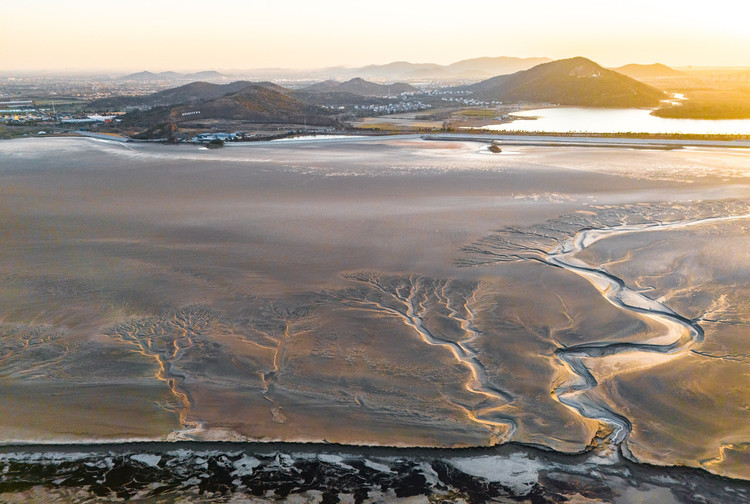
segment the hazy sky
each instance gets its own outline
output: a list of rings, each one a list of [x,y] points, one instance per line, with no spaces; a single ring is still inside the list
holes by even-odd
[[[528,1],[480,0],[427,1],[417,0],[244,0],[127,0],[0,0],[0,70],[54,69],[131,70],[246,69],[264,67],[307,68],[340,65],[357,65],[398,61],[449,63],[478,56],[546,56],[554,59],[582,55],[607,66],[659,62],[675,66],[750,65],[750,3],[746,0],[680,1],[532,0]]]

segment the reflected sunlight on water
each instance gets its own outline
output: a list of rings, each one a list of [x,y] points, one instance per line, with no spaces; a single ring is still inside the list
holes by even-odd
[[[750,119],[707,120],[662,118],[650,115],[651,109],[622,109],[566,107],[519,111],[512,115],[525,118],[511,123],[485,126],[483,129],[494,131],[520,131],[562,133],[570,132],[593,133],[662,133],[685,134],[750,134]]]

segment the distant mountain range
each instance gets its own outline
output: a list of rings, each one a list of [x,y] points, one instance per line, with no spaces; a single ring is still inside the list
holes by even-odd
[[[685,73],[676,70],[663,64],[657,63],[653,64],[630,64],[611,69],[617,72],[632,78],[637,79],[662,78],[667,77],[686,77]]]
[[[497,100],[505,102],[542,102],[563,105],[601,107],[656,107],[665,96],[663,92],[620,73],[606,69],[586,58],[577,57],[542,64],[527,70],[508,75],[502,75],[463,88],[474,92],[475,96],[487,100]]]
[[[226,84],[220,84],[198,81],[147,95],[114,97],[89,103],[89,108],[98,111],[129,107],[144,109],[131,111],[122,118],[123,126],[146,129],[146,136],[162,136],[170,134],[182,123],[211,119],[241,120],[250,122],[297,124],[303,122],[313,125],[337,125],[333,110],[342,105],[378,105],[392,102],[387,96],[395,97],[404,92],[420,92],[417,88],[405,83],[377,84],[358,77],[344,82],[325,80],[299,90],[293,90],[268,82],[237,81]],[[532,68],[490,78],[475,84],[451,89],[470,91],[473,98],[486,101],[521,102],[540,102],[563,105],[601,107],[656,107],[665,96],[663,92],[618,72],[606,69],[586,58],[578,57],[539,64]],[[666,73],[661,67],[648,66],[655,72]],[[402,68],[400,64],[392,64],[391,68]],[[471,63],[461,62],[473,68]],[[486,64],[498,63],[493,60]]]
[[[329,79],[344,81],[354,78],[358,78],[389,82],[398,81],[450,80],[479,80],[498,75],[517,72],[552,60],[541,57],[523,58],[509,57],[482,57],[459,61],[448,65],[428,63],[393,62],[381,65],[368,65],[360,67],[346,67],[340,66],[309,70],[301,70],[274,68],[247,70],[233,70],[227,73],[212,71],[192,73],[164,72],[156,73],[144,71],[123,76],[118,80],[129,81],[155,81],[216,80],[243,77],[250,77],[254,79],[295,79],[322,80]]]

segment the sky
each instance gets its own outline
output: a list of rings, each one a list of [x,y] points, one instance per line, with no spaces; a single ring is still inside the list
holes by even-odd
[[[637,0],[618,2],[582,0],[431,0],[259,0],[122,0],[0,0],[0,71],[23,70],[149,71],[272,68],[316,68],[341,65],[352,66],[403,61],[447,64],[464,59],[486,56],[548,57],[555,59],[584,55],[605,66],[659,62],[674,66],[750,66],[749,1]]]

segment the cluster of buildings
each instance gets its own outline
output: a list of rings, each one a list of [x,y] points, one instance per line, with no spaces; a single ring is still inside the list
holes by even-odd
[[[450,95],[453,96],[472,95],[474,91],[466,90],[461,90],[449,88],[450,89],[426,89],[422,92],[427,95],[434,96]]]
[[[195,143],[208,143],[214,140],[220,140],[224,142],[241,140],[245,138],[245,133],[243,132],[223,133],[225,132],[213,132],[211,133],[202,133],[190,138],[188,141]]]
[[[109,123],[114,121],[118,121],[115,115],[109,115],[105,116],[97,114],[90,115],[83,117],[59,116],[59,122],[64,123],[97,123],[95,122]]]
[[[300,129],[295,130],[278,127],[250,132],[239,131],[231,133],[221,132],[201,133],[194,136],[190,136],[184,133],[176,133],[172,136],[176,142],[181,143],[185,142],[202,144],[206,144],[218,139],[224,142],[241,142],[282,139],[290,136],[301,135],[329,134],[334,132],[336,128],[328,127],[320,127]]]
[[[79,115],[63,114],[59,114],[55,112],[54,107],[41,108],[33,100],[21,99],[12,99],[10,100],[0,101],[0,122],[11,123],[44,122],[71,123],[95,123],[99,122],[106,123],[112,122],[116,120],[116,115],[111,115],[104,116],[97,114]]]
[[[21,113],[17,112],[8,112],[4,110],[0,110],[0,123],[11,123],[16,122],[21,123],[41,121],[46,121],[50,120],[50,118],[39,113],[33,112],[26,113],[26,112]]]
[[[355,112],[359,112],[372,113],[381,115],[424,110],[431,108],[431,105],[418,101],[403,100],[405,101],[401,101],[382,105],[377,105],[373,104],[369,105],[354,105]]]
[[[37,110],[33,100],[8,100],[0,101],[0,122],[17,122],[36,121],[43,120],[44,116],[41,111]]]
[[[2,96],[45,96],[56,97],[63,100],[87,101],[119,95],[134,95],[149,94],[174,86],[173,83],[148,81],[140,82],[122,81],[107,75],[94,76],[74,75],[36,75],[20,76],[0,75],[0,101]]]
[[[442,101],[457,103],[462,105],[475,106],[480,106],[484,107],[502,105],[502,101],[483,101],[471,98],[459,97],[447,96],[449,97],[441,97]]]

